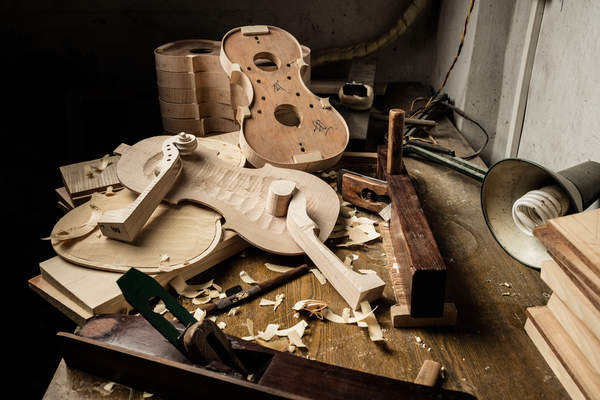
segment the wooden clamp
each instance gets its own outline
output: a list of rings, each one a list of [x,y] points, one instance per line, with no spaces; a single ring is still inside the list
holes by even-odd
[[[404,111],[397,109],[390,111],[387,149],[382,145],[378,150],[378,178],[388,182],[388,192],[392,205],[389,235],[383,228],[382,234],[388,257],[391,280],[397,304],[391,308],[391,318],[395,327],[442,325],[452,325],[456,323],[456,309],[453,303],[445,303],[446,267],[421,206],[416,192],[402,162],[402,137],[404,129]]]
[[[189,154],[198,146],[195,136],[183,133],[166,139],[163,144],[163,156],[155,171],[155,176],[153,180],[131,205],[125,208],[105,212],[98,222],[101,232],[107,237],[128,242],[132,242],[140,231],[159,204],[172,187],[182,170],[182,163],[179,156]]]

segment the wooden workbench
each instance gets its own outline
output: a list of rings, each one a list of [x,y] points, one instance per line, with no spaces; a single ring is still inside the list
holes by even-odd
[[[383,329],[385,341],[376,343],[370,341],[367,330],[353,325],[337,324],[303,316],[309,324],[309,331],[303,338],[308,350],[296,350],[297,355],[345,367],[404,380],[414,380],[424,360],[432,359],[441,363],[446,369],[446,377],[442,387],[469,392],[482,399],[569,398],[566,393],[523,329],[526,307],[546,304],[551,290],[540,280],[539,273],[520,264],[504,253],[487,229],[480,207],[480,183],[447,168],[412,158],[405,158],[408,171],[413,179],[423,207],[448,268],[447,298],[455,303],[458,310],[458,323],[454,328],[396,329],[390,325],[389,307],[395,302],[390,287],[386,287],[384,298],[377,302],[376,316]],[[322,286],[311,273],[264,296],[273,300],[278,293],[285,293],[286,299],[275,312],[269,307],[259,307],[259,298],[243,306],[236,316],[219,316],[217,321],[226,321],[225,333],[238,336],[249,335],[244,324],[247,318],[253,319],[255,331],[264,329],[268,323],[277,323],[286,328],[298,322],[291,307],[298,300],[310,298],[325,300],[334,312],[341,314],[345,304],[330,284]],[[292,266],[311,261],[303,256],[285,257],[268,254],[253,247],[213,268],[197,278],[199,282],[215,277],[218,284],[226,288],[236,285],[248,286],[239,279],[239,271],[244,270],[260,282],[277,275],[264,267],[264,262]],[[44,398],[105,398],[107,392],[103,388],[107,381],[70,369],[61,362]],[[380,239],[364,246],[346,249],[336,248],[335,252],[342,260],[350,253],[360,255],[353,265],[374,270],[389,284],[389,278],[386,268],[386,258]],[[440,143],[457,150],[457,155],[467,154],[471,149],[449,121],[444,119],[437,129],[436,136]],[[142,392],[115,384],[112,398],[142,398]],[[348,169],[374,174],[374,165],[356,163],[353,159]],[[195,309],[189,299],[181,299],[185,307]],[[417,335],[426,344],[424,349],[416,340]],[[359,215],[377,216],[360,211]],[[342,159],[339,168],[349,161]]]

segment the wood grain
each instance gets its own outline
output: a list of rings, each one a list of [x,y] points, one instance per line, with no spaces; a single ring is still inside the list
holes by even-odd
[[[196,72],[208,72],[220,69],[219,55],[220,49],[220,41],[196,39],[188,39],[167,43],[157,47],[154,51],[156,69],[162,71],[191,73]]]
[[[121,186],[116,173],[116,166],[119,156],[111,156],[107,167],[101,172],[95,172],[92,177],[87,174],[88,169],[101,164],[101,159],[98,159],[71,164],[59,167],[59,170],[66,189],[72,199],[78,197],[105,190],[109,186],[113,186],[113,188],[117,188]]]
[[[339,159],[349,140],[348,127],[338,112],[326,102],[309,91],[302,78],[302,72],[306,65],[300,45],[294,37],[282,29],[268,26],[269,33],[254,37],[243,35],[240,27],[227,32],[222,41],[221,64],[234,85],[238,86],[242,92],[232,104],[237,110],[237,119],[240,124],[240,147],[252,165],[261,168],[266,162],[276,166],[313,171],[320,170],[334,165]],[[270,62],[271,66],[263,68],[259,61]]]
[[[339,205],[336,193],[323,181],[313,175],[300,171],[277,168],[267,165],[259,169],[253,169],[234,167],[220,160],[213,151],[199,144],[194,152],[183,159],[183,170],[177,183],[167,196],[167,200],[173,204],[177,204],[183,200],[193,201],[210,207],[224,216],[226,222],[224,226],[238,232],[245,240],[258,247],[267,251],[284,254],[299,254],[303,252],[289,234],[286,225],[286,219],[269,215],[265,210],[269,186],[272,181],[284,179],[295,182],[298,191],[307,195],[308,213],[320,229],[319,237],[322,242],[329,236],[337,220]],[[162,158],[161,151],[162,142],[168,137],[158,136],[145,139],[127,149],[121,145],[123,152],[118,167],[118,175],[121,182],[130,189],[141,193],[153,178],[153,165]]]

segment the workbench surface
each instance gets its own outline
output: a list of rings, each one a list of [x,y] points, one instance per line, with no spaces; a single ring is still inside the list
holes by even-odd
[[[406,157],[405,164],[420,197],[423,208],[448,268],[446,300],[454,301],[458,310],[458,321],[456,327],[412,329],[396,329],[391,326],[389,308],[395,302],[389,280],[381,238],[363,246],[345,249],[332,247],[342,260],[349,254],[357,254],[360,258],[354,262],[355,269],[366,268],[375,270],[387,283],[383,298],[371,305],[378,307],[375,313],[384,333],[385,342],[370,342],[367,329],[351,324],[337,324],[301,315],[310,325],[303,339],[308,349],[297,349],[295,354],[335,365],[413,382],[424,360],[431,359],[439,362],[447,369],[442,387],[468,392],[483,399],[568,398],[566,393],[523,329],[526,308],[545,304],[551,291],[541,280],[538,271],[526,267],[509,257],[495,241],[486,226],[480,207],[480,182],[445,167]],[[281,330],[297,323],[292,307],[298,300],[310,298],[327,301],[331,310],[341,315],[345,303],[329,283],[322,287],[311,273],[263,296],[273,300],[278,293],[285,293],[285,300],[276,311],[269,307],[259,307],[259,298],[243,306],[235,316],[219,315],[217,321],[227,322],[224,332],[237,336],[249,335],[245,323],[248,318],[253,320],[255,331],[264,329],[268,323],[279,323]],[[214,277],[223,288],[239,285],[247,287],[239,278],[239,271],[246,270],[257,282],[274,277],[276,273],[265,269],[264,262],[292,266],[311,261],[304,256],[286,257],[269,254],[252,247],[201,275],[198,282]],[[104,398],[109,393],[103,388],[107,381],[66,367],[63,360],[60,364],[44,398]],[[435,136],[443,145],[455,149],[458,156],[468,154],[471,149],[449,120],[444,119],[436,129]],[[117,384],[112,389],[111,398],[142,398],[143,393]],[[360,164],[343,159],[338,166],[374,175],[374,164]],[[190,310],[196,308],[189,299],[180,299],[183,305]],[[358,216],[380,217],[373,214],[359,211]],[[418,343],[416,337],[420,338],[425,347]]]

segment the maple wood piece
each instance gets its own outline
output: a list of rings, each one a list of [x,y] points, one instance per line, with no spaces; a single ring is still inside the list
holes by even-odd
[[[333,399],[389,399],[398,397],[416,399],[475,399],[471,394],[420,385],[332,365],[274,350],[225,334],[231,344],[231,348],[251,371],[254,376],[249,380],[238,374],[218,372],[190,362],[143,318],[131,316],[101,316],[91,321],[75,334],[58,332],[57,339],[61,346],[64,359],[69,367],[78,369],[168,398],[197,398],[199,388],[208,393],[217,393],[224,398],[272,399],[279,398],[305,399],[310,398]],[[180,329],[185,328],[178,323]]]
[[[527,309],[528,318],[525,325],[525,329],[536,346],[572,398],[597,399],[600,394],[600,372],[592,366],[584,355],[569,336],[547,307],[532,307]]]
[[[177,182],[166,196],[166,200],[173,204],[188,200],[208,206],[223,215],[226,221],[224,228],[234,230],[250,243],[264,250],[275,253],[288,255],[304,253],[290,235],[286,226],[286,218],[272,216],[265,211],[270,182],[283,179],[293,181],[296,185],[297,191],[306,195],[309,215],[317,224],[320,229],[319,240],[324,241],[332,231],[338,216],[339,201],[334,190],[318,177],[301,171],[282,169],[267,165],[260,169],[251,169],[235,167],[219,159],[215,152],[199,144],[192,154],[182,159],[183,169]],[[161,145],[167,137],[160,136],[145,139],[130,147],[122,144],[118,149],[122,153],[117,172],[123,185],[136,192],[143,192],[152,180],[154,167],[161,158]]]
[[[205,72],[217,70],[221,68],[219,63],[220,41],[205,40],[197,39],[188,39],[167,43],[160,46],[154,50],[156,68],[157,70],[173,72]]]
[[[64,186],[67,191],[69,196],[76,206],[83,202],[76,200],[84,196],[85,202],[91,193],[104,191],[109,186],[116,188],[122,187],[117,177],[116,170],[116,166],[119,156],[113,156],[108,159],[106,167],[100,171],[93,168],[102,165],[102,159],[98,159],[71,164],[59,167],[60,172]]]
[[[113,210],[104,213],[98,222],[101,232],[109,238],[131,242],[135,239],[138,234],[158,205],[172,187],[181,171],[182,165],[180,156],[191,154],[197,145],[196,138],[192,135],[182,133],[167,139],[163,142],[162,151],[163,155],[154,172],[155,176],[149,185],[139,195],[133,203],[125,209]]]
[[[288,208],[287,221],[288,230],[294,239],[348,304],[356,311],[361,302],[366,301],[371,302],[381,297],[385,284],[377,274],[360,274],[345,266],[339,258],[321,242],[315,232],[317,228],[316,223],[306,214],[306,199],[303,193],[297,193],[293,197]]]
[[[311,93],[302,79],[302,74],[307,65],[303,58],[302,48],[294,37],[280,28],[262,25],[262,35],[243,35],[244,28],[236,28],[228,32],[222,40],[221,63],[232,84],[232,104],[236,109],[237,120],[240,125],[240,147],[250,163],[259,168],[267,163],[275,166],[312,171],[324,169],[333,165],[338,161],[349,140],[348,128],[343,118],[327,101]]]
[[[276,217],[283,217],[287,215],[287,209],[295,188],[295,183],[287,180],[278,180],[273,182],[269,185],[269,189],[267,197],[266,212]]]
[[[414,382],[418,384],[429,386],[434,386],[439,378],[441,373],[441,364],[435,361],[431,360],[425,360]]]

